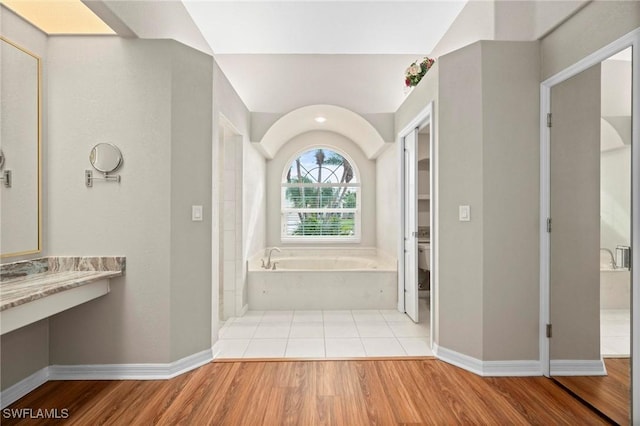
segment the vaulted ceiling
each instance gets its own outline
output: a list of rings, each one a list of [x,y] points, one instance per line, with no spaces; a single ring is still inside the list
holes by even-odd
[[[249,109],[258,112],[283,113],[305,105],[318,104],[338,105],[360,113],[379,113],[394,112],[405,98],[404,71],[411,63],[430,53],[464,6],[466,1],[227,1],[201,1],[183,0],[184,5],[212,50],[219,65]]]

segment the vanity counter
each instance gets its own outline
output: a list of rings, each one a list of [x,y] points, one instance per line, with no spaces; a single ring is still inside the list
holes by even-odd
[[[52,257],[0,265],[0,334],[4,334],[57,313],[106,294],[110,291],[109,279],[125,275],[125,257]]]
[[[114,278],[122,275],[122,271],[63,271],[59,272],[47,272],[31,275],[0,282],[0,312],[7,309],[67,290],[75,288],[99,280]]]

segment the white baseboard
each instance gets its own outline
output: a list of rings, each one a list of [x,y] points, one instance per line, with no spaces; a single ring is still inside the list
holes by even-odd
[[[3,409],[45,383],[49,380],[49,373],[48,371],[49,367],[45,367],[10,387],[0,393],[0,407]]]
[[[550,360],[550,376],[603,376],[607,375],[606,367],[603,358],[599,360]]]
[[[50,380],[160,380],[169,379],[198,367],[213,360],[212,350],[208,349],[203,351],[170,363],[113,364],[79,365],[53,365],[49,367]]]
[[[437,358],[448,363],[459,367],[478,375],[483,375],[483,368],[482,361],[477,359],[460,353],[443,347],[438,345],[434,342],[433,352]]]
[[[50,380],[163,380],[172,378],[199,367],[213,360],[213,353],[211,348],[170,363],[110,364],[82,365],[54,365],[46,367],[5,390],[0,393],[0,401],[3,409],[43,384]]]
[[[495,361],[483,361],[461,353],[439,346],[434,341],[434,346],[433,350],[436,357],[443,361],[459,367],[478,375],[485,377],[508,376],[541,376],[542,372],[539,360],[517,360]]]

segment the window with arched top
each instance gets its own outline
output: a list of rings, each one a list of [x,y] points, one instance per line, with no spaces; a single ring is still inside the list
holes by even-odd
[[[360,182],[357,169],[347,157],[333,148],[315,147],[296,155],[284,171],[281,191],[282,231],[281,236],[283,241],[309,241],[354,242],[360,240]]]

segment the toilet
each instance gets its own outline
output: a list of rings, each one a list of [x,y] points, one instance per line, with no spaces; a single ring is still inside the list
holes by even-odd
[[[429,271],[430,267],[430,242],[418,242],[418,269],[425,271]]]
[[[422,291],[430,291],[430,244],[429,242],[418,242],[418,276],[419,278],[418,289]]]

